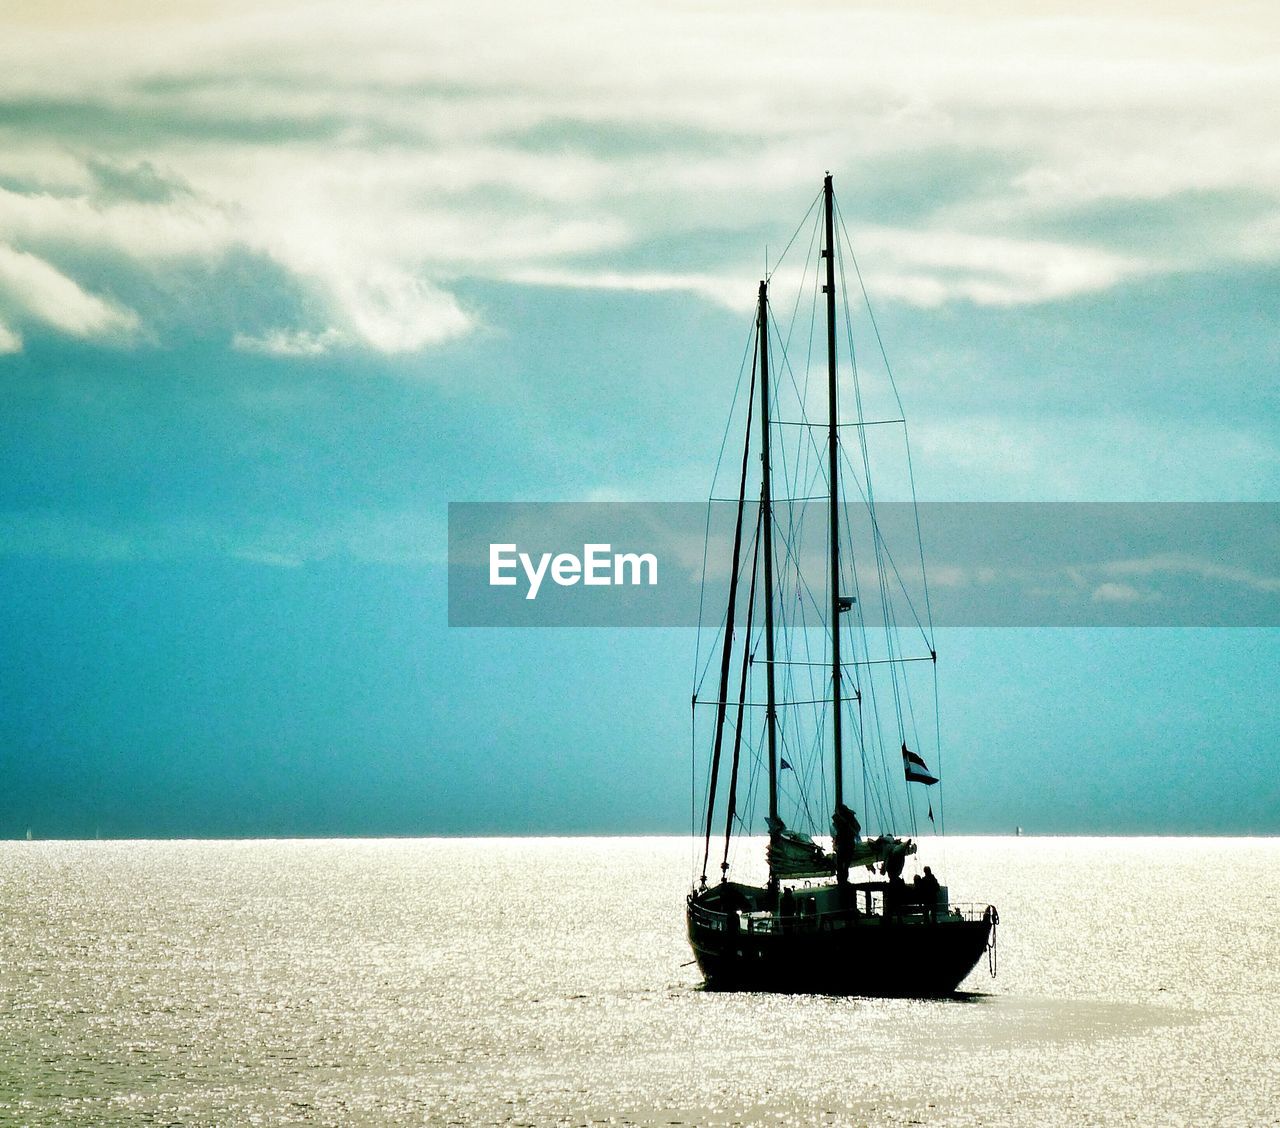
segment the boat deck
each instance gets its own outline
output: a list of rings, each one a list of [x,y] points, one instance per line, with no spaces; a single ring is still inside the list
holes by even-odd
[[[782,910],[783,893],[769,889],[725,883],[689,899],[687,919],[689,938],[708,985],[715,988],[934,997],[953,993],[985,952],[997,918],[993,907],[974,904],[949,904],[943,894],[935,906],[901,903],[884,908],[885,883],[872,882],[844,886],[826,885],[795,888]]]

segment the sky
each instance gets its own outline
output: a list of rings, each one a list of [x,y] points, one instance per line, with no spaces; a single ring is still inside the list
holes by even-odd
[[[907,410],[920,497],[935,501],[1280,501],[1277,306],[1280,301],[1279,17],[1273,5],[666,3],[461,4],[8,0],[0,20],[0,836],[656,833],[688,827],[692,631],[450,629],[444,568],[449,501],[693,501],[706,498],[766,256],[779,251],[830,169]],[[939,640],[949,830],[965,832],[1236,834],[1280,832],[1275,630],[944,630]]]

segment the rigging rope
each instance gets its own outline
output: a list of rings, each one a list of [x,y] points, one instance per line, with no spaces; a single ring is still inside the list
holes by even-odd
[[[910,439],[905,410],[874,310],[841,212],[833,200],[844,243],[847,247],[868,316],[903,427],[903,439],[914,520],[927,628],[921,623],[908,594],[908,603],[923,634],[933,660],[932,675],[934,703],[936,768],[939,779],[938,789],[939,809],[939,832],[945,833],[942,780],[943,772],[940,714],[940,701],[936,657],[935,629],[932,617],[931,598],[924,558],[923,539]]]
[[[913,788],[904,782],[896,743],[921,748],[921,714],[927,727],[927,699],[911,691],[918,678],[907,676],[906,663],[926,660],[916,654],[912,623],[927,647],[933,686],[935,772],[942,774],[940,707],[930,590],[925,569],[919,504],[909,437],[901,396],[844,221],[836,205],[840,237],[830,250],[839,267],[845,332],[857,422],[842,424],[857,429],[861,472],[856,472],[845,443],[839,443],[839,469],[847,473],[857,492],[842,491],[842,544],[848,536],[850,551],[840,551],[840,575],[834,579],[839,595],[850,594],[855,619],[841,641],[848,639],[849,694],[841,710],[857,708],[857,745],[862,767],[861,806],[878,819],[882,832],[894,833],[904,785],[911,833],[919,834]],[[831,485],[823,451],[808,420],[822,265],[813,255],[820,241],[822,215],[813,216],[823,196],[818,193],[765,278],[772,278],[799,242],[806,223],[813,221],[801,278],[784,330],[770,303],[764,331],[776,335],[772,367],[779,375],[769,393],[775,474],[785,486],[786,496],[772,495],[774,513],[787,519],[776,523],[772,565],[777,569],[773,610],[784,643],[774,658],[782,673],[779,705],[790,705],[788,714],[776,716],[779,755],[784,752],[793,777],[786,781],[779,762],[777,784],[788,804],[815,829],[812,783],[817,779],[819,795],[826,797],[825,735],[830,717],[830,663],[810,662],[824,632],[841,630],[839,614],[824,628],[835,592],[828,571],[820,591],[813,588],[799,563],[810,556],[806,540],[807,501],[824,500],[817,483]],[[867,432],[872,423],[901,423],[921,577],[919,607],[892,551],[877,506]],[[738,803],[737,776],[742,743],[758,769],[761,765],[763,736],[756,722],[745,723],[747,686],[759,640],[752,640],[751,609],[742,654],[742,686],[735,720],[718,720],[718,748],[726,723],[732,726],[735,744],[722,869],[728,867],[733,830],[753,817],[760,772],[751,773],[742,805]],[[850,274],[860,288],[899,418],[868,420],[867,405],[881,407],[878,364],[871,360],[876,379],[867,383],[869,399],[864,398],[864,366],[855,347],[849,299]],[[735,411],[740,400],[748,351],[753,355],[750,401],[754,401],[757,321],[748,340],[716,464],[712,493],[714,499]],[[874,581],[859,567],[861,553],[852,552],[854,537],[850,506],[860,500],[869,518]],[[799,328],[805,289],[811,289],[809,336],[802,374],[791,365],[790,350]],[[884,631],[882,648],[873,645],[871,632],[881,625],[867,620],[863,581],[876,583],[878,608]],[[700,642],[695,653],[695,703],[719,649],[713,645],[704,659]],[[781,420],[781,400],[795,395],[800,420]],[[752,585],[761,553],[759,521],[752,542]],[[778,428],[794,425],[800,429],[794,449],[784,442]],[[705,870],[715,799],[712,783],[705,812],[708,829]],[[736,585],[744,576],[745,560],[740,560],[729,581]],[[734,627],[725,608],[720,628],[731,635]],[[717,708],[723,717],[729,693],[722,687]],[[705,596],[708,545],[704,543],[703,590]],[[903,601],[911,618],[895,621]],[[708,543],[712,513],[709,502],[705,530]],[[831,551],[829,528],[822,535],[828,555]],[[888,676],[889,702],[879,683]],[[938,788],[938,812],[942,819],[942,790]],[[889,731],[896,727],[897,742],[889,740]],[[705,609],[700,601],[699,622]]]

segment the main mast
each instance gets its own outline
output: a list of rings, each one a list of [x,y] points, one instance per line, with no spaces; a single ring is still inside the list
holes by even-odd
[[[769,785],[769,827],[772,836],[778,824],[777,781],[777,719],[776,715],[772,528],[770,438],[770,383],[769,378],[767,281],[761,281],[759,288],[758,324],[760,377],[760,410],[762,447],[761,528],[761,550],[764,556],[764,593],[766,664],[766,715]]]
[[[837,821],[842,818],[843,794],[842,680],[840,644],[841,599],[840,594],[837,360],[835,326],[835,291],[832,176],[828,172],[823,182],[826,276],[824,288],[826,296],[829,419],[828,426],[829,521],[831,658],[833,713],[834,816]],[[836,842],[838,880],[842,883],[847,879],[847,865],[841,864],[844,852]]]

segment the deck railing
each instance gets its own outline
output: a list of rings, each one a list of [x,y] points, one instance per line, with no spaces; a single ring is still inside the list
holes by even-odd
[[[872,913],[847,908],[831,912],[801,913],[786,916],[766,910],[735,912],[738,928],[749,933],[768,934],[809,931],[847,927],[853,922],[884,919],[883,907],[877,903]],[[989,906],[979,903],[952,903],[946,906],[939,905],[934,912],[934,919],[980,921],[986,917]],[[706,908],[693,902],[690,907],[691,917],[695,923],[712,930],[723,931],[732,927],[729,912]],[[903,905],[889,915],[893,918],[926,918],[929,914],[928,906],[913,903]]]

